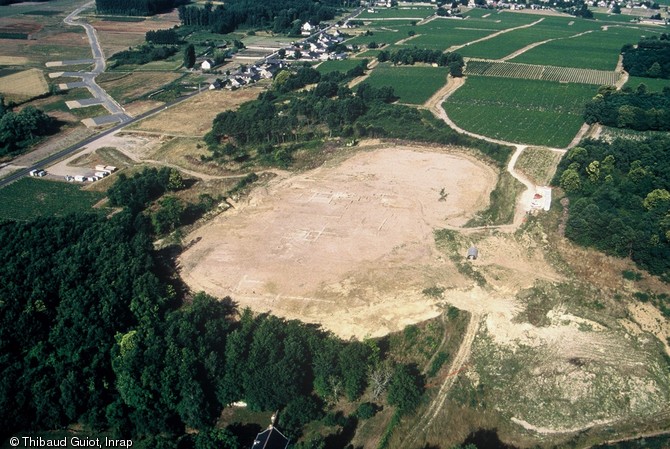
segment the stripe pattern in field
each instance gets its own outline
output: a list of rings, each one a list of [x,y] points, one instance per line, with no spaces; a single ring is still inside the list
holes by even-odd
[[[465,69],[465,75],[476,75],[483,76],[552,81],[564,83],[574,83],[600,85],[615,85],[620,76],[619,72],[598,70],[525,64],[476,59],[468,59]]]

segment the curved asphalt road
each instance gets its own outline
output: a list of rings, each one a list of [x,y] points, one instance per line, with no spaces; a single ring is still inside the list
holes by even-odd
[[[125,112],[121,106],[98,85],[95,80],[96,76],[103,72],[106,65],[104,55],[93,26],[84,22],[78,22],[78,15],[84,10],[93,7],[96,2],[92,1],[81,6],[68,15],[64,20],[65,23],[72,26],[82,26],[86,31],[90,44],[95,64],[92,72],[65,72],[63,76],[80,77],[90,90],[94,97],[102,101],[102,105],[114,115],[118,117],[121,123],[127,122],[132,119]]]

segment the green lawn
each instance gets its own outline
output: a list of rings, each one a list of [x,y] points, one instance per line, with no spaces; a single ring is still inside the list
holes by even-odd
[[[543,145],[557,147],[565,147],[577,133],[583,122],[582,116],[584,104],[596,93],[597,87],[588,85],[559,83],[535,80],[501,79],[494,81],[490,78],[474,76],[470,76],[463,87],[456,91],[443,106],[450,118],[461,128],[478,134],[511,142],[535,145]]]
[[[387,64],[381,64],[373,70],[366,82],[375,87],[392,86],[401,103],[416,104],[423,104],[438,90],[445,85],[448,72],[448,68],[442,67],[410,66],[395,67]]]
[[[627,43],[636,43],[642,35],[649,35],[649,30],[636,29],[616,26],[610,27],[605,31],[598,30],[573,38],[560,39],[540,45],[516,57],[512,61],[522,63],[605,70],[615,70],[621,47]]]
[[[75,212],[92,212],[91,207],[105,196],[102,192],[83,191],[79,185],[33,178],[24,178],[0,189],[0,219],[27,220],[47,216],[62,216]]]

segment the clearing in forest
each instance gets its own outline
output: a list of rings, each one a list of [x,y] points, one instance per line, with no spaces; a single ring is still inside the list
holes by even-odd
[[[451,263],[436,257],[433,230],[446,225],[462,225],[477,211],[486,206],[497,179],[495,170],[476,160],[437,149],[395,147],[359,153],[342,162],[283,179],[275,180],[255,189],[250,198],[188,236],[188,240],[196,242],[180,257],[181,276],[194,291],[204,290],[219,297],[230,296],[243,307],[320,324],[344,338],[383,335],[438,315],[434,299],[422,295],[421,291],[435,282],[435,278],[466,282]]]

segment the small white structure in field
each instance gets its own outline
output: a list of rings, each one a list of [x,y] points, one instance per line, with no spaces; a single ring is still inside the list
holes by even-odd
[[[539,186],[536,188],[536,192],[531,203],[531,210],[540,210],[549,211],[551,206],[551,199],[552,197],[551,188],[546,186]]]
[[[211,70],[214,65],[215,65],[214,61],[210,59],[205,59],[201,64],[201,69],[204,70]]]

